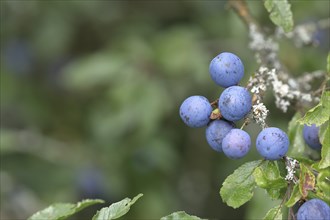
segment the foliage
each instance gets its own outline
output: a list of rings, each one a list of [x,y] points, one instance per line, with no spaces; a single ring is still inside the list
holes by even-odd
[[[320,127],[323,128],[325,127],[325,129],[321,129],[320,134],[320,140],[322,144],[321,155],[321,160],[319,164],[319,168],[324,169],[330,167],[330,129],[330,123],[328,119],[328,121],[324,127]]]
[[[308,111],[306,113],[304,117],[298,120],[299,123],[304,124],[310,125],[314,124],[317,126],[319,126],[329,120],[330,114],[330,92],[328,91],[327,91],[323,93],[321,97],[320,103]]]
[[[112,219],[125,215],[125,218],[149,218],[156,219],[178,208],[210,218],[243,218],[252,210],[269,209],[270,201],[253,208],[253,202],[246,204],[250,200],[261,199],[253,197],[257,188],[266,192],[263,196],[273,200],[278,205],[267,212],[263,219],[280,219],[297,204],[312,198],[319,198],[330,204],[329,171],[330,163],[329,82],[330,64],[329,41],[321,22],[313,21],[328,16],[329,1],[323,1],[299,4],[294,1],[280,0],[265,0],[263,5],[256,1],[228,1],[248,6],[240,15],[244,22],[239,20],[223,1],[174,1],[168,2],[82,1],[52,2],[3,0],[1,4],[1,55],[0,88],[1,112],[0,151],[1,219],[43,219],[88,218],[94,214],[94,219]],[[189,94],[199,91],[206,96],[219,98],[219,89],[212,85],[207,72],[210,58],[221,51],[231,51],[240,55],[245,66],[245,76],[239,84],[244,87],[250,76],[251,71],[263,66],[276,69],[282,84],[277,84],[283,94],[291,84],[312,96],[312,102],[296,100],[289,105],[288,112],[284,114],[273,106],[277,99],[266,94],[254,94],[253,100],[258,96],[268,110],[267,124],[287,129],[290,142],[288,157],[274,162],[263,160],[253,150],[241,161],[224,160],[222,155],[216,155],[208,149],[203,132],[188,132],[177,116],[179,103]],[[302,135],[303,124],[320,124],[320,140],[323,146],[321,152],[311,150],[305,144]],[[201,219],[179,210],[161,219]],[[128,211],[143,194],[116,202],[128,194],[135,194],[142,191],[145,195],[138,208]],[[292,179],[286,179],[288,159],[297,160]],[[259,129],[255,129],[253,123],[243,122],[252,137],[258,135]],[[30,216],[33,212],[55,201],[82,201],[78,203],[56,203]],[[223,182],[220,192],[221,198],[214,196],[214,183]],[[111,202],[111,206],[100,209],[95,207],[104,201]],[[328,76],[323,80],[323,76],[324,62],[326,55]],[[268,16],[277,27],[273,35]],[[253,56],[254,46],[261,46],[261,51]],[[249,34],[243,27],[243,23],[248,24]],[[101,200],[81,200],[86,198],[101,198]],[[295,22],[299,26],[293,27],[293,9]],[[305,34],[302,39],[301,30],[309,30]],[[217,118],[220,114],[215,108],[214,112]],[[280,62],[276,63],[273,59],[278,56]],[[271,88],[269,80],[265,85]]]
[[[94,204],[101,203],[105,202],[102,200],[84,200],[76,204],[64,203],[60,203],[54,204],[50,206],[45,209],[38,212],[29,218],[29,220],[47,219],[58,220],[64,220],[80,211],[85,208]],[[129,211],[131,206],[141,197],[143,196],[143,194],[139,194],[132,199],[126,198],[118,202],[112,204],[108,207],[103,208],[96,213],[93,217],[93,220],[107,220],[116,219],[124,215]]]
[[[223,183],[223,185],[220,190],[220,194],[223,200],[228,205],[234,208],[238,208],[239,207],[251,199],[253,195],[253,190],[255,187],[255,182],[252,174],[257,167],[263,162],[258,160],[256,161],[248,162],[235,170],[233,174],[229,175]]]
[[[264,0],[264,5],[268,12],[270,13],[269,16],[273,23],[283,28],[284,31],[287,32],[292,31],[293,27],[293,18],[291,10],[291,6],[288,0]]]
[[[177,211],[179,212],[175,212],[167,216],[161,218],[161,220],[178,220],[182,219],[183,220],[183,219],[188,220],[200,220],[202,219],[196,216],[193,216],[188,214],[183,211]]]
[[[277,206],[276,206],[268,211],[264,218],[264,220],[281,220],[282,218],[281,206],[279,205]]]
[[[116,219],[124,215],[129,211],[131,206],[141,197],[144,195],[142,194],[140,194],[136,196],[132,199],[126,198],[116,203],[111,204],[109,207],[103,208],[94,215],[93,220],[107,220]]]
[[[292,192],[290,197],[285,204],[287,207],[291,207],[293,206],[300,200],[301,196],[299,189],[299,185],[295,185],[293,188]]]
[[[255,179],[256,184],[261,188],[266,189],[267,192],[272,199],[278,199],[281,195],[281,189],[287,187],[287,184],[283,177],[280,176],[280,172],[276,162],[272,161],[267,161],[258,167],[254,170],[253,175]]]
[[[301,134],[303,133],[303,125],[297,122],[301,117],[301,115],[298,111],[292,118],[288,125],[288,134],[291,146],[290,150],[289,155],[297,157],[303,157],[305,150],[305,145],[303,137]]]
[[[27,219],[32,220],[48,219],[57,220],[63,220],[88,207],[89,206],[99,203],[104,203],[104,201],[98,199],[94,200],[88,199],[77,203],[78,204],[66,203],[56,203],[36,213],[29,218]]]
[[[315,186],[315,178],[314,174],[310,171],[308,167],[301,163],[300,166],[301,172],[300,170],[300,175],[299,180],[300,178],[299,185],[299,190],[303,198],[305,198],[307,197],[309,192],[307,191],[311,191],[314,190]]]

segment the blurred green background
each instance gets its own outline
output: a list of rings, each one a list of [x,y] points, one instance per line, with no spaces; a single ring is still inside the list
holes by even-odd
[[[226,5],[225,1],[16,1],[1,0],[1,120],[0,145],[1,155],[0,182],[1,188],[0,219],[23,219],[54,202],[76,202],[84,198],[102,198],[109,204],[127,197],[131,198],[140,193],[145,194],[134,206],[126,217],[133,219],[157,219],[180,209],[203,218],[224,219],[259,219],[278,201],[269,201],[264,191],[257,191],[253,201],[236,210],[226,206],[219,197],[219,189],[225,178],[244,162],[260,158],[254,147],[245,159],[234,161],[210,149],[204,137],[204,129],[187,128],[180,119],[178,112],[181,102],[187,97],[193,95],[203,95],[214,101],[222,90],[212,82],[208,72],[209,61],[220,52],[227,51],[237,54],[245,65],[246,73],[241,85],[245,85],[249,77],[258,67],[248,46],[248,33],[242,22]],[[281,59],[295,75],[305,72],[325,68],[326,55],[329,50],[329,29],[317,32],[316,38],[321,42],[318,47],[296,49],[288,39],[281,42]],[[293,18],[297,24],[329,17],[329,1],[292,1]],[[283,114],[275,108],[273,99],[270,95],[265,102],[271,111],[267,123],[285,130],[294,111]],[[248,1],[251,11],[261,24],[268,27],[265,31],[272,33],[274,29],[262,4],[258,1]],[[74,217],[78,219],[89,219],[96,209],[91,208]],[[255,125],[249,125],[246,129],[254,140],[260,129]]]

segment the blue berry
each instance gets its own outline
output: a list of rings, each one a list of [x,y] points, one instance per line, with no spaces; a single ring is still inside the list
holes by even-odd
[[[209,71],[212,79],[214,82],[222,87],[226,88],[230,86],[237,85],[242,78],[244,74],[244,66],[242,62],[239,57],[234,54],[227,52],[223,52],[216,56],[211,62],[209,67]]]
[[[303,137],[307,145],[312,148],[316,150],[320,150],[322,146],[320,142],[318,132],[319,134],[319,127],[318,127],[314,124],[310,125],[312,126],[304,125],[303,132]]]
[[[224,118],[230,121],[237,121],[241,119],[246,115],[248,114],[251,109],[252,105],[252,100],[250,95],[247,89],[243,87],[237,86],[232,86],[224,90],[220,96],[219,101],[218,103],[221,114]]]
[[[190,127],[196,128],[205,126],[209,123],[210,119],[211,118],[209,118],[212,112],[212,107],[208,99],[202,96],[190,96],[192,97],[189,97],[181,104],[180,109],[180,115],[184,123]]]
[[[233,159],[238,159],[243,157],[249,152],[251,145],[251,141],[250,137],[248,133],[240,129],[232,129],[224,138],[222,142],[222,149],[225,155],[230,158]]]
[[[222,142],[224,138],[229,132],[230,130],[234,128],[234,124],[232,122],[228,122],[224,120],[214,120],[216,121],[212,121],[206,129],[206,139],[211,148],[215,150],[215,151],[222,152]]]
[[[285,132],[278,128],[272,127],[268,127],[270,128],[266,128],[260,132],[258,136],[257,135],[256,146],[257,150],[261,156],[268,160],[276,160],[280,159],[285,155],[288,150],[289,145],[289,141],[288,137]]]
[[[325,202],[319,199],[311,199],[303,204],[298,210],[297,215],[297,220],[329,220],[330,218],[330,209],[329,205]]]

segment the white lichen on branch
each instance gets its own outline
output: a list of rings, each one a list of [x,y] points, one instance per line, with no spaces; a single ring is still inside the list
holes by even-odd
[[[298,78],[297,79],[298,84],[305,90],[308,91],[312,89],[311,82],[313,82],[315,80],[320,80],[320,79],[325,77],[325,72],[320,70],[319,70],[312,72],[308,73],[304,73],[303,76],[302,76]]]
[[[295,175],[296,171],[295,170],[296,166],[299,166],[299,162],[296,160],[292,158],[288,157],[285,158],[286,162],[286,166],[287,174],[285,178],[286,181],[291,181],[295,183],[293,184],[297,184],[298,182],[298,181]]]
[[[266,107],[262,102],[263,95],[266,90],[266,80],[262,72],[268,69],[262,68],[260,70],[255,73],[254,77],[250,77],[247,87],[253,94],[252,116],[253,120],[263,128],[267,127],[266,126],[266,119],[269,111]]]
[[[252,112],[253,118],[256,122],[258,124],[263,128],[267,127],[266,126],[266,119],[269,111],[263,103],[257,103],[252,106]]]
[[[302,92],[298,89],[296,87],[294,83],[286,83],[280,80],[278,76],[276,68],[270,69],[266,68],[268,67],[261,66],[255,74],[253,78],[250,78],[249,82],[247,87],[251,89],[249,90],[256,95],[256,102],[257,104],[261,103],[263,94],[269,86],[272,88],[275,99],[275,103],[278,108],[284,112],[287,112],[289,106],[298,101],[301,102],[310,102],[314,101],[318,97],[314,97],[313,98],[311,94]]]
[[[277,31],[277,35],[268,36],[253,17],[252,17],[246,4],[244,1],[234,1],[235,0],[229,2],[234,11],[238,14],[248,27],[250,40],[249,47],[255,54],[256,60],[260,67],[256,72],[254,76],[250,78],[247,88],[253,93],[253,103],[258,113],[263,104],[262,101],[264,95],[269,86],[273,91],[275,99],[275,103],[278,108],[284,112],[287,112],[289,107],[293,105],[298,107],[310,102],[317,102],[319,99],[318,95],[318,90],[312,92],[311,82],[316,79],[319,79],[326,76],[325,71],[316,71],[312,73],[306,73],[301,77],[297,79],[292,77],[293,76],[279,59],[279,46],[278,39],[284,36],[291,38],[297,39],[297,44],[311,44],[313,34],[320,29],[329,28],[330,19],[321,20],[316,24],[312,24],[297,26],[291,34],[284,35],[286,34]],[[257,114],[253,113],[253,117],[257,123],[263,126],[268,112],[264,110],[263,119],[257,120]]]
[[[309,102],[313,101],[312,95],[308,93],[304,93],[299,90],[292,87],[288,84],[285,83],[280,80],[279,79],[276,73],[276,69],[271,69],[273,70],[268,71],[268,81],[267,79],[268,84],[271,84],[275,98],[275,102],[276,106],[284,112],[287,112],[288,108],[293,102],[297,102],[298,101],[303,103],[305,102]]]
[[[264,65],[279,69],[281,68],[281,65],[277,56],[279,48],[279,46],[277,42],[276,42],[271,38],[267,37],[261,32],[256,24],[252,23],[249,26],[249,36],[250,40],[249,47],[251,50],[255,52],[256,59],[259,64],[264,64]]]
[[[327,19],[323,19],[316,22],[310,22],[298,25],[291,32],[287,33],[284,32],[283,29],[279,28],[276,29],[276,34],[277,38],[281,38],[284,36],[289,39],[292,39],[294,43],[297,47],[307,46],[309,45],[318,46],[319,44],[318,40],[315,38],[315,34],[320,30],[325,29],[329,29],[330,27],[330,18],[325,18]]]

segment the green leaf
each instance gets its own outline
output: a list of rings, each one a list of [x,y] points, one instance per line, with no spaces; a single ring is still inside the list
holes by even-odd
[[[273,199],[277,199],[280,197],[281,193],[281,189],[287,187],[287,182],[280,176],[280,172],[278,166],[274,163],[277,163],[274,161],[267,161],[258,167],[254,170],[253,174],[256,184],[260,187],[266,189],[268,193]]]
[[[300,170],[299,186],[299,190],[304,199],[305,198],[308,196],[308,191],[310,191],[314,190],[315,186],[315,178],[314,174],[310,171],[308,167],[301,163],[300,164]]]
[[[100,203],[104,203],[104,201],[102,200],[97,199],[93,200],[91,199],[87,199],[81,201],[76,204],[68,203],[56,203],[36,213],[29,218],[27,219],[32,220],[48,219],[55,220],[62,220],[67,218],[72,215],[89,206]]]
[[[324,197],[326,197],[328,202],[330,199],[330,169],[323,169],[321,170],[320,170],[317,176],[317,181],[316,185],[317,191],[319,191],[324,194]]]
[[[291,10],[291,6],[288,0],[264,0],[264,5],[267,10],[270,14],[269,16],[273,23],[278,26],[283,28],[284,32],[288,32],[292,31],[293,25],[293,18]]]
[[[303,118],[299,119],[298,122],[302,124],[313,125],[311,124],[316,124],[316,126],[319,126],[329,120],[330,114],[330,91],[326,91],[322,94],[320,103],[308,111],[306,113]]]
[[[167,216],[161,218],[161,220],[200,220],[202,219],[196,216],[190,215],[186,213],[183,211],[177,211],[179,212],[175,212]]]
[[[322,200],[329,204],[330,204],[330,198],[328,197],[322,192],[318,190],[315,191],[317,192],[310,191],[308,195],[308,199],[312,199],[317,198]]]
[[[264,218],[262,219],[267,220],[282,220],[282,214],[280,205],[279,205],[277,206],[276,206],[268,211]]]
[[[130,198],[126,198],[118,202],[112,204],[108,207],[105,207],[100,210],[93,216],[93,220],[107,220],[116,219],[124,215],[130,210],[130,206],[132,206],[139,198],[143,196],[143,194],[139,194],[136,196],[131,200]]]
[[[260,160],[249,162],[244,164],[235,170],[233,174],[229,175],[223,183],[222,187],[220,190],[220,194],[223,201],[229,206],[235,208],[239,207],[251,199],[253,195],[253,190],[256,184],[253,175],[252,175],[256,167],[261,166],[259,165],[263,162]]]
[[[286,195],[285,194],[285,192],[284,188],[276,189],[270,189],[272,188],[266,190],[271,199],[274,200],[282,198],[282,196]]]
[[[321,152],[321,159],[319,164],[319,168],[324,169],[329,167],[330,165],[330,122],[328,122],[326,126],[321,126],[320,131],[320,141],[322,145]]]
[[[315,161],[308,158],[300,157],[294,157],[294,159],[295,159],[301,163],[305,163],[303,164],[311,166],[315,164]]]
[[[261,168],[259,167],[258,167],[254,170],[253,175],[255,179],[256,184],[260,187],[263,188],[267,187],[267,183],[268,185],[267,181],[266,177],[265,177],[263,172]]]
[[[304,155],[305,149],[305,144],[302,133],[303,133],[303,125],[302,125],[296,121],[300,118],[302,117],[298,111],[293,117],[289,123],[288,128],[288,136],[291,144],[290,151],[288,154],[288,155],[296,157],[301,157]]]
[[[293,189],[291,193],[291,195],[289,199],[285,204],[287,207],[291,207],[295,205],[300,199],[302,196],[299,190],[299,185],[295,185],[293,188]]]

